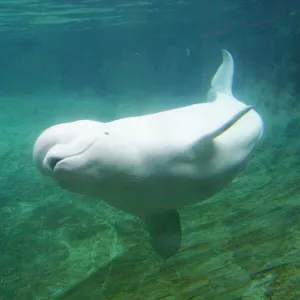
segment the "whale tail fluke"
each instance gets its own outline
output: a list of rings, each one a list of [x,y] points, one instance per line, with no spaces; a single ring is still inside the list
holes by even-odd
[[[222,53],[222,59],[223,57],[222,63],[219,67],[213,78],[211,82],[211,87],[208,93],[207,98],[207,102],[212,102],[216,100],[219,93],[220,94],[225,95],[229,97],[233,97],[232,90],[232,86],[234,71],[234,63],[233,58],[229,52],[223,48]]]

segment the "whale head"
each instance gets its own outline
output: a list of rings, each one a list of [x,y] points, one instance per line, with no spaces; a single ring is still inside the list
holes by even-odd
[[[129,144],[117,135],[106,129],[104,123],[84,120],[74,122],[61,124],[53,126],[43,132],[38,138],[35,143],[33,153],[33,160],[36,167],[42,174],[50,177],[60,186],[71,191],[94,196],[98,195],[100,185],[107,185],[111,179],[131,171],[133,163],[136,163],[136,158],[134,150]]]

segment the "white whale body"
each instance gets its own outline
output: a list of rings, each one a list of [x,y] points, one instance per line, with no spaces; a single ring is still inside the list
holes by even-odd
[[[181,229],[178,208],[195,204],[213,196],[229,184],[246,161],[263,133],[263,120],[252,106],[247,105],[236,99],[232,94],[232,81],[234,70],[233,58],[228,51],[223,50],[223,61],[212,80],[207,102],[146,115],[121,119],[105,123],[87,120],[82,120],[53,126],[44,131],[38,138],[34,146],[33,159],[37,168],[43,175],[51,177],[59,185],[69,191],[101,199],[118,209],[140,217],[151,235],[153,247],[160,256],[167,258],[175,254],[180,247],[181,239]]]

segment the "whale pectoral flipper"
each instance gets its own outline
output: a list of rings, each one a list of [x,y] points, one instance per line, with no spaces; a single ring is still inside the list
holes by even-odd
[[[176,253],[180,247],[181,241],[181,229],[180,218],[179,213],[175,210],[169,210],[164,212],[153,215],[147,218],[145,222],[146,227],[149,232],[152,239],[152,243],[155,250],[162,258],[168,258],[176,254]]]
[[[191,144],[190,151],[191,151],[199,156],[200,155],[204,156],[205,155],[211,155],[212,150],[211,149],[213,145],[213,140],[222,134],[226,131],[231,127],[240,119],[247,113],[255,107],[251,105],[244,107],[229,118],[222,124],[215,128],[209,132],[202,136]]]

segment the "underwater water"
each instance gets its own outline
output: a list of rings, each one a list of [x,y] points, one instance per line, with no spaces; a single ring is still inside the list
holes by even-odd
[[[300,33],[300,1],[237,0],[187,1],[96,1],[64,0],[60,1],[2,0],[0,4],[0,145],[1,165],[0,188],[0,300],[58,299],[71,300],[105,299],[122,300],[130,299],[203,300],[251,299],[294,300],[300,299],[300,146],[299,140],[300,122],[300,62],[299,55]],[[213,75],[221,62],[221,49],[229,49],[235,61],[234,95],[243,102],[254,106],[264,121],[264,133],[246,165],[226,188],[208,200],[193,206],[186,206],[179,210],[182,227],[182,240],[180,249],[174,256],[166,260],[159,257],[149,243],[149,235],[140,219],[110,206],[103,201],[63,190],[51,180],[38,173],[32,161],[33,145],[43,130],[55,124],[83,119],[106,122],[120,118],[147,114],[206,101],[206,95]]]

